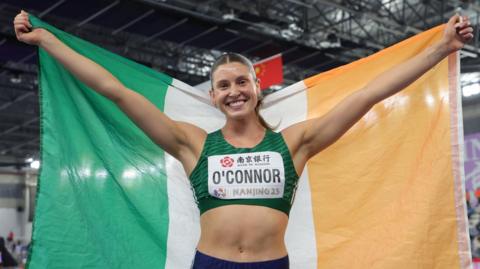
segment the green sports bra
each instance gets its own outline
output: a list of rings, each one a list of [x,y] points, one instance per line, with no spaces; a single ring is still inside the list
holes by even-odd
[[[292,205],[299,177],[296,172],[290,153],[281,133],[277,133],[267,129],[263,140],[253,148],[235,148],[224,139],[220,129],[212,133],[208,134],[200,157],[190,176],[190,183],[193,190],[196,202],[202,214],[208,210],[216,207],[235,204],[264,206],[279,210],[288,215]]]

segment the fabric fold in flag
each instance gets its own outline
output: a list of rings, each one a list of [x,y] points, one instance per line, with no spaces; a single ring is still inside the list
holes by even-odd
[[[460,98],[458,94],[458,55],[451,55],[404,91],[378,104],[336,143],[310,160],[301,177],[290,217],[286,240],[292,268],[412,268],[471,268],[465,210],[460,149],[462,143]],[[75,78],[43,50],[39,48],[41,120],[41,168],[38,185],[31,251],[28,260],[28,268],[190,268],[200,232],[199,216],[188,181],[179,162],[159,148],[109,100],[93,91]],[[363,86],[381,72],[411,57],[435,42],[441,35],[443,27],[437,27],[364,59],[298,82],[265,98],[261,113],[273,125],[280,124],[280,130],[294,123],[323,115],[344,97]],[[129,88],[142,94],[172,119],[192,123],[210,132],[224,125],[224,116],[210,104],[208,94],[175,79],[129,60],[57,29],[31,16],[33,26],[46,28],[74,50],[103,66]]]

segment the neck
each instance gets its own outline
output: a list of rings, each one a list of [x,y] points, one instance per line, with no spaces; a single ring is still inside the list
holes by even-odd
[[[252,117],[240,119],[228,119],[225,125],[222,129],[223,134],[228,137],[234,136],[236,137],[241,136],[245,136],[256,137],[265,132],[265,128],[261,124],[258,119],[257,115],[253,115]]]

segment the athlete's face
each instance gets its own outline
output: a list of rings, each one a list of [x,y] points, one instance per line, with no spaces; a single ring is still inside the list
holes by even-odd
[[[241,63],[234,62],[225,64],[219,66],[212,75],[213,83],[213,88],[210,94],[212,103],[224,113],[227,117],[234,118],[239,118],[247,116],[255,112],[255,108],[258,102],[259,88],[259,83],[254,78],[248,67]]]

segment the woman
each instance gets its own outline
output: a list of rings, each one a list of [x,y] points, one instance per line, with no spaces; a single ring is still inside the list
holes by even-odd
[[[349,96],[324,116],[295,124],[278,133],[272,132],[258,114],[260,88],[251,63],[243,57],[235,54],[226,54],[215,63],[211,72],[212,87],[210,94],[212,103],[226,115],[226,124],[219,130],[209,134],[194,125],[170,119],[142,96],[127,88],[103,68],[72,50],[45,29],[31,29],[27,13],[22,11],[14,20],[15,31],[19,41],[42,47],[85,84],[111,100],[117,105],[158,145],[181,162],[190,179],[201,214],[201,234],[192,268],[288,268],[288,258],[284,240],[288,217],[298,177],[302,172],[307,160],[336,141],[375,104],[406,87],[452,52],[456,51],[473,38],[473,30],[467,18],[453,16],[447,24],[442,40],[411,59],[380,75],[363,88]],[[243,180],[255,183],[259,188],[253,190],[236,188],[235,184]],[[243,170],[255,157],[262,168]],[[259,191],[266,185],[269,191]]]

